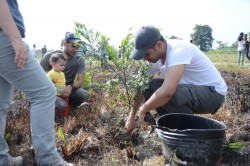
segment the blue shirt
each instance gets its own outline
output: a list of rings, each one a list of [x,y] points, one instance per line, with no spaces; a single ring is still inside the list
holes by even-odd
[[[25,36],[25,28],[23,18],[18,6],[17,0],[7,0],[8,5],[10,9],[10,11],[15,22],[22,38],[26,37]]]

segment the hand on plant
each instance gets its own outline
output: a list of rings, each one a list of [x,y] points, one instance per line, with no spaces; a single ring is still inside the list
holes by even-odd
[[[126,122],[125,127],[127,133],[131,133],[135,128],[136,127],[135,118],[131,118],[129,117]]]

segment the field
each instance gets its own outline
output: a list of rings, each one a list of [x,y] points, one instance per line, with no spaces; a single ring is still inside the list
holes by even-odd
[[[75,163],[77,165],[84,165],[88,166],[95,165],[106,166],[131,165],[156,166],[166,165],[166,160],[163,155],[161,142],[155,130],[144,142],[142,137],[150,130],[150,126],[141,125],[138,121],[136,130],[131,134],[126,134],[124,128],[125,121],[129,111],[125,102],[116,98],[116,95],[111,96],[107,96],[103,87],[95,83],[106,82],[108,78],[114,77],[114,73],[109,70],[100,69],[91,70],[90,61],[87,60],[88,69],[91,74],[92,85],[88,89],[91,95],[89,100],[84,104],[79,107],[77,111],[70,110],[70,115],[67,121],[63,123],[60,115],[56,115],[55,126],[57,145],[58,150],[65,159],[69,162]],[[228,86],[228,92],[226,100],[222,108],[216,113],[212,115],[198,115],[218,120],[222,122],[227,126],[226,135],[226,139],[219,165],[224,166],[246,166],[250,165],[250,127],[249,123],[250,117],[250,63],[246,62],[242,67],[237,67],[237,54],[231,53],[208,52],[207,55],[220,71]],[[34,160],[35,154],[31,143],[29,114],[30,104],[23,93],[15,91],[14,101],[9,111],[8,121],[6,129],[6,136],[10,149],[10,153],[14,156],[21,155],[25,156],[25,166],[37,165]],[[156,111],[151,111],[156,119],[157,117]],[[66,139],[61,139],[63,135]],[[235,145],[233,148],[229,145]],[[118,89],[117,93],[121,93]],[[67,146],[67,151],[64,150]]]

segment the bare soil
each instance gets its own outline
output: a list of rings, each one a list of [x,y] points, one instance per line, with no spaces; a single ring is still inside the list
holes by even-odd
[[[119,101],[115,99],[115,95],[106,97],[104,94],[104,88],[93,86],[89,89],[91,92],[91,96],[87,104],[80,106],[77,111],[70,110],[70,114],[67,121],[63,122],[60,115],[56,115],[55,123],[56,141],[58,150],[63,157],[69,162],[75,163],[77,165],[103,165],[107,166],[114,165],[141,165],[154,166],[166,165],[166,160],[162,152],[162,144],[155,130],[144,142],[142,137],[150,131],[150,126],[142,126],[137,120],[137,127],[132,134],[126,134],[124,128],[125,123],[128,111],[124,101]],[[250,109],[249,87],[250,73],[248,70],[240,71],[220,69],[222,74],[226,81],[229,87],[229,92],[224,106],[216,113],[212,115],[197,115],[218,120],[224,123],[228,128],[226,131],[226,140],[219,165],[224,166],[246,166],[250,165],[250,127],[249,123],[250,117],[249,109]],[[20,155],[25,156],[25,166],[39,165],[35,161],[35,154],[31,143],[29,114],[30,106],[29,102],[21,92],[15,91],[14,99],[10,109],[6,129],[7,142],[10,148],[10,154],[14,156]],[[108,78],[103,72],[93,73],[92,83],[104,81]],[[68,147],[70,146],[68,154],[63,153],[64,144],[58,133],[59,127],[63,131]],[[233,149],[228,147],[229,144],[242,140],[244,143],[242,147]],[[152,111],[155,118],[158,118],[156,112]]]

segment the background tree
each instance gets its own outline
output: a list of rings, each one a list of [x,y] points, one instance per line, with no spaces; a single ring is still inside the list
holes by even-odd
[[[214,40],[212,36],[212,28],[208,25],[197,25],[197,23],[193,29],[194,31],[195,32],[190,35],[191,37],[199,48],[200,48],[201,51],[207,51],[211,49],[212,48],[213,40]]]
[[[216,42],[218,46],[217,47],[218,50],[222,50],[228,48],[228,42],[222,43],[224,42],[220,41],[217,40]]]
[[[178,40],[182,40],[182,38],[179,38],[177,36],[173,35],[169,37],[169,39],[178,39]],[[167,37],[168,38],[168,37]]]

